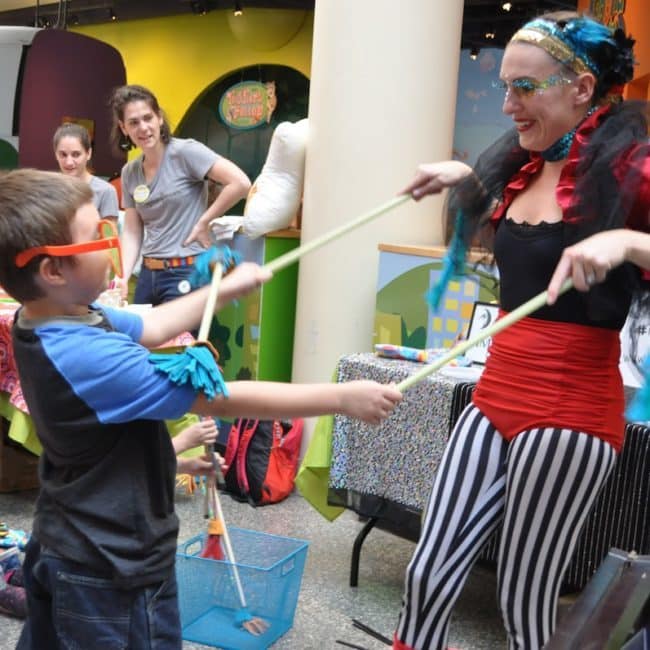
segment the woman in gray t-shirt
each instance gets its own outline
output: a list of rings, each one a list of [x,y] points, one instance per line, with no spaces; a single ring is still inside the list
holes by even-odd
[[[160,304],[190,291],[189,277],[192,273],[195,257],[210,246],[209,222],[224,213],[247,195],[250,185],[247,175],[233,163],[195,140],[171,137],[170,128],[155,96],[143,86],[127,85],[115,90],[112,97],[113,122],[112,141],[115,148],[124,151],[138,146],[143,154],[124,165],[121,175],[123,203],[125,213],[122,241],[124,276],[121,287],[126,297],[128,280],[140,252],[143,258],[134,299],[136,303]],[[222,189],[213,202],[208,205],[206,179],[221,184]]]
[[[92,154],[92,148],[89,134],[86,128],[79,124],[73,123],[64,123],[56,131],[53,137],[53,147],[55,156],[62,173],[85,180],[91,187],[93,194],[93,202],[102,219],[111,219],[117,224],[119,209],[118,198],[116,190],[111,184],[91,173],[88,167]]]

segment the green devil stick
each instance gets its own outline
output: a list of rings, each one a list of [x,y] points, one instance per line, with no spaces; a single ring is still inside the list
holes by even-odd
[[[548,291],[543,291],[497,321],[491,326],[481,331],[474,336],[452,348],[448,353],[396,385],[399,391],[403,392],[421,380],[442,367],[478,343],[494,335],[537,310],[547,303]],[[566,279],[558,292],[558,296],[564,293],[574,286],[571,279]]]
[[[306,254],[336,239],[392,209],[404,203],[411,198],[411,194],[405,194],[396,197],[379,206],[372,210],[361,215],[355,219],[336,228],[276,258],[265,265],[264,268],[274,272],[281,270],[292,264]]]

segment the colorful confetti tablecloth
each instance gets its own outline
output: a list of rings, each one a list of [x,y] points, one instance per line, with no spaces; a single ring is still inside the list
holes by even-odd
[[[330,469],[330,488],[345,489],[386,498],[405,506],[421,509],[432,485],[432,479],[449,437],[449,428],[453,394],[458,381],[434,373],[404,393],[403,400],[390,417],[377,427],[343,416],[335,416],[332,440],[332,463]],[[421,363],[381,358],[371,354],[353,354],[341,358],[338,365],[338,383],[359,379],[372,379],[382,383],[399,382],[421,368]]]
[[[296,481],[299,492],[325,517],[333,521],[347,507],[369,516],[391,516],[388,509],[420,511],[429,493],[433,474],[437,467],[449,436],[451,422],[455,421],[459,410],[469,401],[475,383],[434,373],[406,392],[403,400],[390,417],[377,427],[340,415],[319,418]],[[423,367],[421,363],[384,358],[368,353],[344,355],[339,359],[333,380],[339,382],[357,379],[373,379],[382,383],[399,382]]]

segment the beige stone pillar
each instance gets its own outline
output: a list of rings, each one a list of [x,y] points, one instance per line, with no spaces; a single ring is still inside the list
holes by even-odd
[[[463,7],[463,0],[316,0],[309,110],[309,134],[301,237],[304,243],[392,198],[410,181],[419,163],[451,157]],[[442,242],[441,214],[442,198],[434,197],[417,203],[411,202],[301,259],[300,265],[293,367],[293,382],[329,381],[339,355],[370,350],[372,341],[379,243],[435,244]]]

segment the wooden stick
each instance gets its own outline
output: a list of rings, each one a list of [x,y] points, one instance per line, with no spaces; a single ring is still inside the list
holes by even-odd
[[[197,341],[207,341],[210,327],[215,310],[220,284],[223,274],[223,265],[218,261],[214,266],[209,293],[206,301],[198,335]]]
[[[275,273],[280,270],[285,268],[306,254],[336,239],[392,209],[404,203],[411,198],[411,194],[404,194],[396,197],[348,222],[280,256],[266,264],[264,268],[269,270]]]
[[[229,533],[225,521],[218,492],[214,482],[211,486],[211,495],[215,505],[216,511],[216,517],[221,521],[223,529],[223,539],[227,560],[231,568],[235,581],[239,599],[242,608],[247,609],[247,602],[244,593],[233,549],[231,543]]]
[[[460,343],[440,358],[404,380],[397,385],[398,390],[403,392],[465,352],[471,347],[508,327],[546,304],[549,292],[545,291],[532,298],[522,305],[498,320],[491,326],[481,331],[471,338]],[[571,279],[567,279],[562,285],[558,293],[559,296],[572,288],[573,284]]]
[[[215,454],[215,448],[214,444],[204,444],[204,450],[211,460],[215,473],[209,478],[207,488],[212,509],[213,516],[221,522],[223,531],[223,540],[226,554],[226,558],[231,567],[235,581],[240,603],[243,608],[247,607],[246,599],[244,593],[236,562],[218,493],[217,482],[222,475]]]
[[[410,199],[412,195],[406,194],[392,199],[378,207],[339,227],[335,228],[319,237],[286,253],[266,264],[264,268],[276,272],[287,267],[304,255],[320,247],[394,208]],[[204,310],[197,341],[207,341],[210,326],[216,305],[219,287],[223,272],[223,267],[222,263],[216,263],[213,271],[211,287]]]

